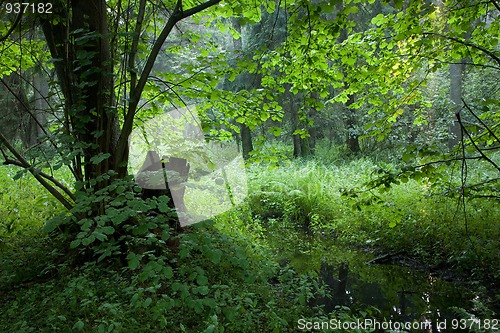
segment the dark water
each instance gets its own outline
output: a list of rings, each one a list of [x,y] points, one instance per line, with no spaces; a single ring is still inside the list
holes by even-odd
[[[328,312],[334,310],[336,306],[346,306],[350,308],[364,308],[368,306],[373,306],[381,311],[380,317],[390,320],[407,323],[412,322],[428,322],[435,325],[429,327],[433,332],[444,331],[438,329],[437,322],[447,322],[451,325],[452,320],[457,317],[450,307],[470,308],[471,304],[468,300],[473,296],[462,290],[456,285],[411,269],[393,265],[372,265],[372,267],[363,268],[362,273],[357,271],[358,266],[351,266],[346,262],[322,262],[319,274],[323,284],[328,288],[331,297],[316,300],[319,304],[323,304]]]
[[[302,272],[314,270],[318,272],[320,283],[327,288],[330,297],[317,297],[313,303],[317,305],[323,305],[326,311],[331,313],[338,305],[360,310],[374,307],[380,311],[376,317],[395,322],[407,323],[419,323],[422,328],[405,330],[413,332],[469,332],[471,329],[460,329],[460,318],[455,309],[460,308],[468,312],[472,312],[474,307],[472,300],[480,297],[470,292],[459,283],[446,281],[438,277],[414,268],[391,264],[367,264],[374,256],[359,250],[336,244],[331,244],[304,238],[300,246],[293,251],[286,254],[286,259],[297,271]],[[500,325],[498,330],[490,330],[500,332]],[[386,332],[390,330],[377,330]]]

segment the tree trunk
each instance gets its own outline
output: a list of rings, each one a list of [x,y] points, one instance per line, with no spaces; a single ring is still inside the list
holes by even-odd
[[[30,146],[37,144],[39,140],[37,139],[44,133],[41,126],[45,126],[47,121],[46,116],[46,112],[49,107],[47,101],[49,91],[48,90],[48,85],[47,81],[43,79],[41,75],[38,72],[33,75],[33,79],[32,83],[33,85],[34,95],[32,117],[30,117]]]
[[[462,76],[464,65],[462,64],[450,64],[449,68],[450,82],[450,98],[452,102],[453,106],[453,115],[459,114],[461,112],[462,104]],[[449,148],[455,147],[462,139],[462,133],[460,125],[456,116],[453,116],[453,119],[449,129],[449,136],[448,144]]]
[[[239,124],[243,158],[246,160],[250,157],[250,154],[253,150],[252,136],[251,129],[245,124],[241,123]],[[239,18],[233,18],[232,21],[233,28],[240,34],[240,39],[233,38],[233,47],[234,51],[239,52],[243,51],[243,46],[241,24]],[[241,74],[235,81],[237,89],[242,89],[246,88],[247,82],[249,80],[245,80],[244,75],[247,76],[250,74]]]
[[[358,153],[360,151],[359,140],[359,136],[356,129],[356,113],[354,109],[350,109],[349,106],[355,102],[355,98],[353,95],[349,95],[348,100],[345,105],[344,109],[343,107],[344,123],[346,131],[346,145],[350,152],[354,153]],[[339,43],[341,43],[348,39],[348,33],[346,28],[341,30],[338,40]],[[342,0],[336,5],[339,12],[342,12],[344,8],[344,4]],[[344,83],[344,89],[347,89],[348,87],[347,83]],[[344,69],[344,76],[348,76],[346,72]]]
[[[294,98],[291,95],[290,102],[291,121],[292,127],[292,133],[296,131],[299,127],[299,122],[300,122],[298,110],[294,102]],[[297,158],[298,157],[302,155],[302,142],[299,134],[294,134],[292,135],[293,141],[293,157]]]
[[[246,161],[250,156],[250,152],[254,151],[253,150],[252,137],[250,128],[244,124],[239,124],[240,126],[240,134],[241,138],[242,150],[243,157]]]
[[[104,0],[71,0],[70,25],[69,29],[60,22],[42,21],[42,26],[52,57],[61,60],[54,62],[58,79],[65,98],[65,109],[66,131],[74,136],[84,153],[74,159],[75,169],[79,171],[77,177],[86,182],[86,186],[98,189],[105,186],[109,183],[106,179],[90,186],[90,181],[106,173],[112,169],[116,170],[121,163],[126,164],[126,160],[120,161],[115,160],[115,147],[118,134],[118,120],[113,103],[113,64],[111,60],[106,6]],[[125,176],[123,169],[119,177]]]
[[[315,107],[311,107],[310,110],[309,114],[310,118],[313,123],[311,127],[310,127],[308,131],[310,135],[308,142],[309,144],[309,148],[310,154],[314,154],[315,151],[318,134],[318,125],[317,123],[318,119],[317,110]],[[319,98],[317,91],[312,91],[311,96],[316,102]]]
[[[346,106],[344,115],[346,130],[346,144],[350,152],[355,153],[360,152],[359,137],[357,133],[356,124],[356,114],[354,109],[350,109],[349,106],[355,102],[354,96],[350,95],[348,100],[345,105]]]

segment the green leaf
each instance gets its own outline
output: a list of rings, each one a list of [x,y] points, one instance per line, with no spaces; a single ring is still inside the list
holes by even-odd
[[[204,275],[197,275],[196,280],[196,282],[199,284],[197,285],[203,286],[208,284],[208,278]]]
[[[87,246],[94,242],[96,238],[93,234],[88,237],[83,239],[81,243],[83,244],[81,245]]]
[[[173,276],[174,275],[172,267],[168,266],[165,266],[163,270],[163,274],[166,279],[171,279]]]
[[[110,218],[114,225],[118,225],[127,220],[128,216],[127,214],[123,213],[121,213],[111,214]]]
[[[63,223],[64,223],[64,218],[61,216],[56,216],[56,217],[49,219],[46,223],[44,227],[44,231],[47,233],[51,233]]]
[[[414,154],[407,153],[405,152],[402,157],[402,159],[404,162],[408,162],[415,157]]]
[[[96,232],[93,233],[93,234],[97,240],[98,239],[99,241],[103,241],[107,239],[107,236],[102,233],[96,231]]]
[[[371,23],[377,26],[381,26],[382,24],[386,23],[388,19],[382,14],[378,14],[378,15],[373,18],[372,17]]]
[[[158,204],[157,202],[158,210],[162,213],[168,213],[172,211],[172,209],[168,204],[170,200],[170,198],[166,196],[160,196],[162,197],[158,198]]]
[[[113,234],[115,230],[112,226],[108,226],[98,229],[103,233],[109,235]]]
[[[207,252],[207,256],[211,262],[215,264],[219,264],[221,260],[222,255],[222,251],[215,249],[215,250]]]
[[[348,15],[352,13],[353,14],[359,13],[357,12],[359,11],[358,7],[354,6],[350,6],[345,9],[345,14]]]
[[[77,239],[73,240],[70,244],[70,248],[73,248],[71,249],[78,247],[81,243],[81,239]]]
[[[112,156],[111,155],[110,153],[102,153],[98,155],[91,158],[90,161],[92,164],[96,164],[96,165],[100,163],[104,160],[105,160]]]
[[[272,126],[270,127],[269,127],[268,131],[274,135],[275,137],[279,137],[281,134],[281,128],[273,126]]]
[[[84,324],[82,320],[78,320],[74,325],[72,328],[73,329],[79,330],[83,330],[84,326]]]
[[[151,306],[152,300],[153,302],[152,298],[149,297],[144,301],[143,306],[144,308],[148,307],[150,304]]]
[[[138,255],[132,252],[127,255],[128,265],[129,269],[133,270],[137,269],[140,263],[141,258],[142,260],[142,255]]]
[[[345,64],[349,66],[353,66],[355,64],[356,60],[356,58],[354,57],[350,57],[346,55],[341,58],[341,61]]]
[[[209,292],[209,287],[207,286],[200,286],[196,288],[197,292],[202,295],[207,295]]]

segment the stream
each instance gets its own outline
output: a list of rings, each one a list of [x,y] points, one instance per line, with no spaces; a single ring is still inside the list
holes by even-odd
[[[454,307],[464,309],[469,312],[474,306],[471,300],[480,297],[473,294],[457,282],[451,282],[424,272],[411,265],[406,266],[388,263],[368,263],[376,257],[372,254],[336,242],[315,239],[311,236],[303,235],[294,240],[295,248],[291,250],[284,248],[290,246],[290,241],[287,246],[282,243],[275,248],[281,261],[290,265],[297,271],[302,273],[314,270],[318,272],[320,283],[327,288],[330,297],[317,297],[313,303],[317,305],[323,305],[327,314],[339,306],[343,306],[360,310],[374,307],[381,311],[377,317],[386,320],[408,323],[415,322],[428,322],[430,326],[423,330],[409,330],[416,332],[469,332],[468,328],[460,331],[460,316],[454,311]],[[451,329],[454,322],[455,329]]]

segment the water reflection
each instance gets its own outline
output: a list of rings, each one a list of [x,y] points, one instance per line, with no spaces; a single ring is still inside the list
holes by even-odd
[[[316,305],[323,305],[326,311],[330,312],[334,310],[336,306],[347,306],[353,308],[365,308],[372,305],[382,311],[380,316],[388,320],[403,322],[410,322],[414,321],[435,323],[447,319],[451,321],[453,314],[448,309],[452,306],[467,307],[468,303],[466,295],[453,284],[413,270],[393,265],[378,265],[362,267],[359,262],[357,265],[347,262],[323,261],[320,266],[319,273],[320,283],[327,288],[330,297],[323,297],[316,300]],[[429,331],[436,332],[441,331],[434,325],[429,327]]]

